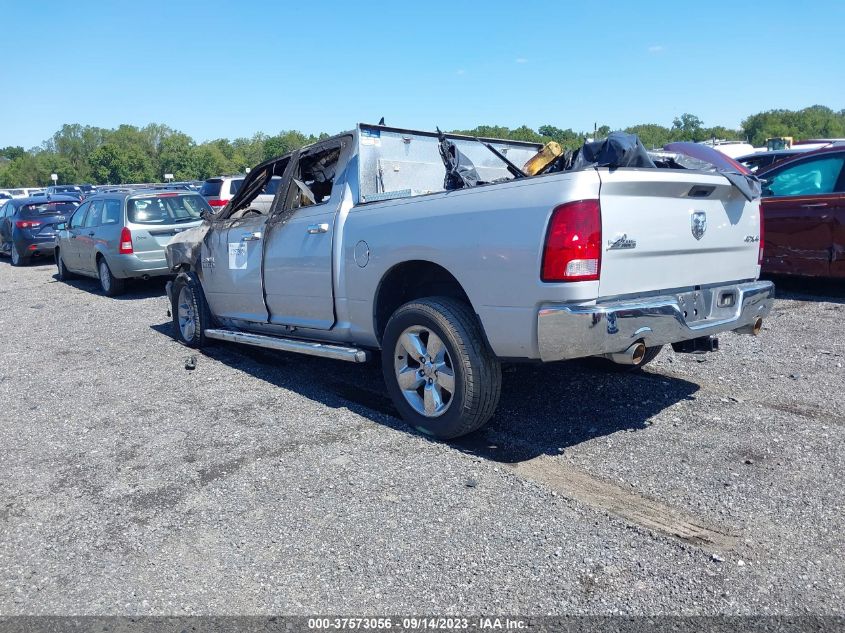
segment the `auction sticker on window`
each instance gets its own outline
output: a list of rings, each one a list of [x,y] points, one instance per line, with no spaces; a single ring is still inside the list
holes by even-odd
[[[244,242],[238,242],[234,243],[228,243],[228,268],[234,270],[242,270],[247,268],[247,244]]]

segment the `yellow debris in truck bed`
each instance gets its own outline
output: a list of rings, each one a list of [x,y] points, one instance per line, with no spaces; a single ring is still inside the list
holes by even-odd
[[[522,169],[527,175],[532,176],[542,171],[557,158],[562,154],[562,148],[556,141],[550,141],[533,157],[526,162]]]

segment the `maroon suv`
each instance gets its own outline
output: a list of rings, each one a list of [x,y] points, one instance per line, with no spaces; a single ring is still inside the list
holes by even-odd
[[[762,273],[826,277],[845,277],[845,168],[845,146],[840,145],[806,153],[792,159],[779,162],[770,168],[757,174],[763,181],[762,211],[764,219],[764,235],[765,243]]]

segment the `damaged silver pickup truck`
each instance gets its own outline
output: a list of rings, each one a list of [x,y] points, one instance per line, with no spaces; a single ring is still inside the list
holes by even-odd
[[[493,415],[500,395],[502,361],[552,361],[598,355],[631,368],[650,362],[666,343],[683,353],[716,350],[720,331],[757,333],[773,302],[773,284],[757,281],[763,244],[758,182],[742,168],[711,149],[681,145],[649,155],[635,138],[620,134],[582,147],[575,157],[531,143],[440,134],[361,124],[356,129],[256,166],[230,203],[200,226],[177,235],[166,248],[168,264],[177,276],[168,286],[175,334],[184,344],[199,348],[214,339],[359,363],[379,353],[388,390],[400,414],[416,429],[439,438],[454,438],[478,429]],[[282,180],[269,212],[249,205],[275,175]]]

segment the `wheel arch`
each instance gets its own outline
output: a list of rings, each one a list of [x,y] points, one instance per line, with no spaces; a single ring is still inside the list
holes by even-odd
[[[444,267],[432,261],[419,259],[405,261],[394,265],[384,273],[377,287],[373,307],[373,324],[377,340],[381,343],[387,323],[393,313],[403,304],[413,300],[431,296],[446,296],[464,302],[475,312],[471,300],[456,276]]]

